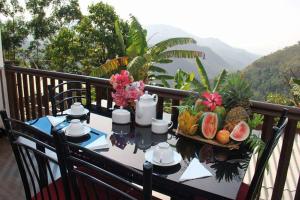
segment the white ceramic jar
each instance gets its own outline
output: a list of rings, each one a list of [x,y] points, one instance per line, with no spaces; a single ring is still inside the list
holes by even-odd
[[[112,119],[113,123],[120,124],[126,124],[130,123],[130,112],[127,110],[122,108],[122,107],[119,109],[117,109],[112,112]]]

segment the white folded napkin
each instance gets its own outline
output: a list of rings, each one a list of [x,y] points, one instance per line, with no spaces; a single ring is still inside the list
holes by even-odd
[[[103,136],[100,137],[94,141],[84,147],[91,150],[97,150],[109,148],[109,143],[108,143],[106,138],[104,134]]]
[[[54,127],[63,122],[66,120],[66,116],[61,116],[57,117],[51,116],[47,116],[48,119],[53,127]]]
[[[212,174],[201,164],[197,158],[194,158],[190,163],[189,165],[182,175],[179,179],[179,181],[183,181],[195,179],[205,177],[212,176]]]

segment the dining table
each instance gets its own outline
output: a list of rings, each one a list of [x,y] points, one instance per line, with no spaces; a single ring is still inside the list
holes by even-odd
[[[251,158],[252,153],[246,144],[240,144],[239,149],[230,150],[226,148],[222,148],[208,144],[194,141],[176,134],[173,129],[164,134],[156,134],[151,132],[151,126],[139,126],[133,122],[129,124],[122,125],[113,123],[111,116],[91,113],[90,118],[90,123],[85,125],[90,127],[91,131],[88,138],[81,141],[71,141],[79,143],[84,146],[90,143],[99,137],[104,135],[109,143],[109,147],[105,149],[95,150],[96,152],[109,159],[131,168],[142,171],[145,160],[145,154],[148,150],[152,149],[158,144],[162,142],[167,142],[173,150],[177,152],[182,156],[182,160],[178,164],[171,166],[163,166],[153,165],[152,186],[154,190],[169,196],[173,199],[193,199],[200,197],[207,199],[236,199]],[[213,175],[205,177],[182,181],[179,180],[182,175],[194,158],[198,159],[205,169],[206,169]],[[38,119],[29,121],[29,124],[43,131],[47,135],[51,136],[51,130],[53,127],[47,117],[43,117]],[[66,121],[57,126],[67,126],[69,122]],[[134,178],[129,180],[135,182]],[[127,174],[123,171],[122,174]]]

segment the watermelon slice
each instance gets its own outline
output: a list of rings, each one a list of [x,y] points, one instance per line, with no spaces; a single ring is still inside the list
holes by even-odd
[[[218,129],[218,125],[219,121],[218,116],[216,113],[211,112],[207,112],[205,113],[204,113],[199,122],[199,127],[201,128],[201,132],[204,137],[208,139],[212,139],[214,138],[216,134]]]
[[[246,140],[250,134],[250,129],[248,125],[245,121],[242,121],[238,123],[234,128],[230,135],[230,138],[236,141],[240,141],[239,142]]]

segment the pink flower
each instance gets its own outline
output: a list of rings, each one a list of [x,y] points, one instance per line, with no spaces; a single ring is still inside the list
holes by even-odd
[[[132,76],[130,75],[128,71],[124,70],[122,70],[120,74],[111,75],[110,82],[116,92],[112,93],[112,97],[116,105],[125,107],[131,104],[142,95],[143,95],[143,91],[145,86],[143,82],[144,81],[140,81],[132,82],[134,81]]]
[[[214,111],[217,105],[218,106],[222,105],[222,96],[220,95],[216,92],[214,93],[205,92],[201,95],[207,100],[202,101],[202,105],[203,104],[208,107],[210,111]]]

